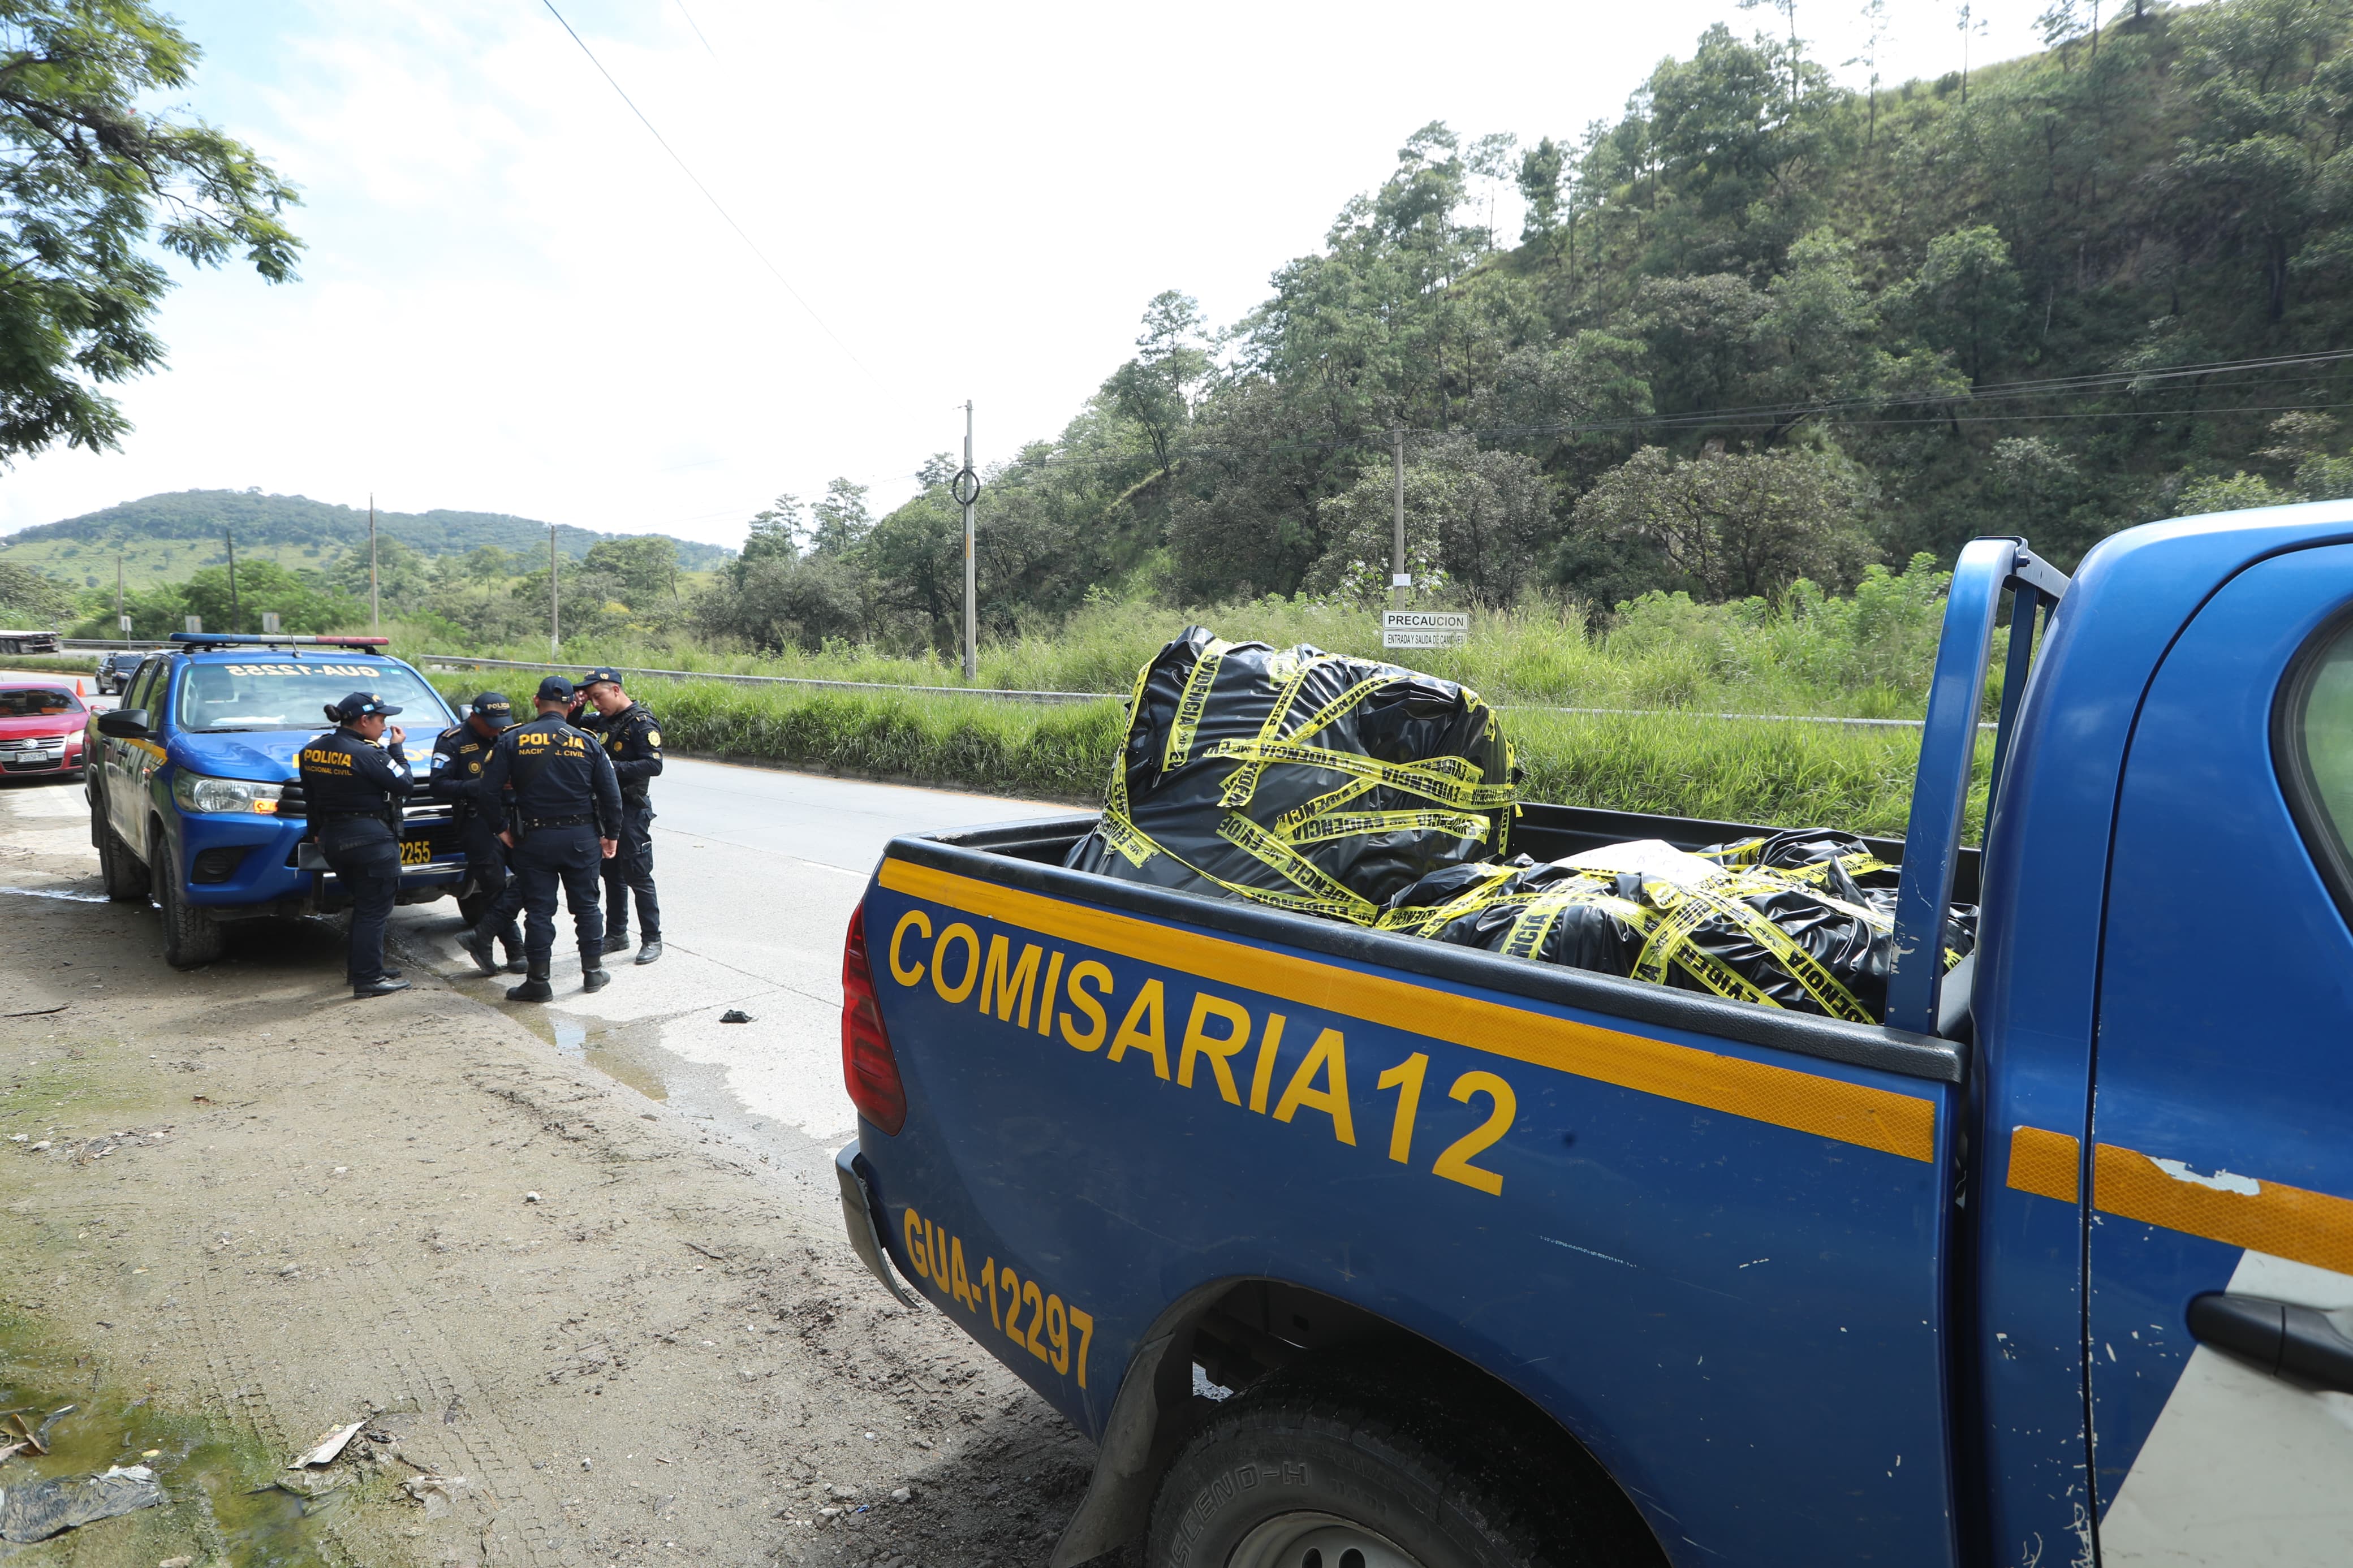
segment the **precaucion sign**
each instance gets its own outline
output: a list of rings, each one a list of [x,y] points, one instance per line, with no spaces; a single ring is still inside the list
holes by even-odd
[[[1470,617],[1467,612],[1391,611],[1382,614],[1384,648],[1425,648],[1463,646],[1468,641]]]

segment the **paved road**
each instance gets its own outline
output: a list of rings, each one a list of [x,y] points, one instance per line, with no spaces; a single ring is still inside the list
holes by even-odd
[[[896,835],[1068,812],[1054,804],[848,780],[672,757],[654,787],[656,868],[663,910],[665,957],[642,968],[623,953],[607,959],[614,982],[595,996],[582,992],[568,913],[559,909],[552,1005],[505,1004],[501,993],[513,978],[481,979],[454,946],[460,928],[449,900],[396,910],[392,936],[400,949],[479,997],[513,1013],[564,1051],[679,1110],[741,1130],[795,1129],[814,1140],[838,1142],[855,1124],[841,1082],[839,1043],[839,964],[846,923],[885,844]],[[85,846],[87,812],[79,781],[0,782],[0,838],[29,843],[33,832],[57,852],[79,853]],[[341,991],[339,942],[316,942],[322,998]],[[87,884],[60,885],[58,897],[98,898],[93,853]],[[720,1024],[730,1008],[751,1015],[750,1024]]]
[[[33,670],[0,668],[0,680],[53,682],[72,689],[79,682],[85,705],[102,711],[113,708],[119,704],[115,696],[98,694],[94,677],[51,670]]]
[[[656,871],[663,910],[665,956],[655,965],[638,967],[626,953],[607,959],[615,981],[594,996],[581,991],[568,915],[559,910],[554,1002],[541,1012],[557,1045],[649,1092],[667,1090],[681,1061],[720,1070],[727,1093],[749,1113],[834,1142],[855,1127],[839,1073],[839,957],[848,920],[885,844],[896,835],[1068,812],[1062,805],[671,758],[654,786]],[[444,973],[473,974],[452,945],[457,924],[447,902],[403,912],[398,921],[410,952],[435,957]],[[511,979],[463,981],[470,994],[495,998]],[[750,1014],[750,1025],[723,1025],[718,1018],[731,1008]]]

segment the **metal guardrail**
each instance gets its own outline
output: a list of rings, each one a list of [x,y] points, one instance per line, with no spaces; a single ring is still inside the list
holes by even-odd
[[[609,667],[625,675],[679,680],[708,680],[742,685],[777,685],[821,690],[898,693],[1019,701],[1047,705],[1069,705],[1126,700],[1127,693],[1096,693],[841,680],[638,667]],[[1506,703],[1494,705],[1499,710],[1601,717],[1702,718],[1734,722],[1810,724],[1855,728],[1922,729],[1923,720],[1810,715],[1780,715],[1689,710],[1625,710]],[[576,673],[584,665],[506,660],[429,652],[419,657],[419,663],[448,673],[461,668]],[[158,649],[174,646],[163,641],[62,639],[62,648],[78,651]],[[1996,728],[1991,722],[1979,725],[1981,731]]]
[[[625,676],[648,676],[659,679],[710,680],[745,685],[772,684],[826,689],[953,696],[1018,700],[1049,704],[1071,704],[1127,700],[1127,693],[1093,693],[864,682],[630,667],[610,667]],[[1497,703],[1498,711],[1549,712],[1579,716],[1702,718],[1730,721],[1816,724],[1847,727],[1921,729],[1920,720],[1712,712],[1690,710],[1620,710]],[[525,662],[430,653],[420,656],[419,662],[447,672],[453,667],[570,673],[581,669],[581,665]]]
[[[1705,718],[1731,721],[1816,724],[1845,727],[1923,729],[1924,720],[1864,718],[1821,715],[1776,715],[1707,711],[1694,710],[1621,710],[1552,707],[1519,704],[1494,704],[1498,711],[1544,712],[1589,716]],[[1994,721],[1984,721],[1978,727],[1984,731],[1998,728]]]
[[[607,667],[623,675],[683,680],[709,680],[744,685],[770,684],[832,690],[906,693],[1016,700],[1051,705],[1080,704],[1124,699],[1124,694],[1108,694],[918,685],[881,682],[863,682],[635,667]],[[558,664],[504,660],[428,653],[417,657],[420,664],[448,672],[454,668],[504,669],[576,674],[586,667],[578,663]]]

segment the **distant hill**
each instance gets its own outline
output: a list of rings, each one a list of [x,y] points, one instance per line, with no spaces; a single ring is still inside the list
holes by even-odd
[[[231,530],[240,559],[269,559],[290,568],[319,565],[367,537],[365,510],[253,490],[188,490],[153,495],[69,519],[0,535],[0,554],[74,585],[112,585],[118,552],[130,586],[178,579],[224,558],[222,530]],[[420,514],[377,512],[378,535],[394,537],[427,555],[462,553],[487,545],[526,555],[546,552],[548,523],[511,515],[438,510]],[[676,539],[681,571],[712,570],[735,554],[723,547]],[[576,559],[600,540],[628,537],[557,524],[557,548]]]

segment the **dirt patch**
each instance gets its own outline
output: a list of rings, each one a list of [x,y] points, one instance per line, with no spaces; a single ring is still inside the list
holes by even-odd
[[[841,1237],[828,1151],[773,1135],[758,1151],[616,1082],[409,962],[412,992],[356,1003],[341,984],[341,937],[323,923],[289,924],[199,972],[165,968],[149,910],[106,903],[64,812],[26,813],[1,788],[0,948],[0,1409],[77,1405],[51,1452],[0,1462],[0,1487],[137,1462],[149,1449],[168,1505],[20,1549],[13,1563],[1041,1563],[1082,1489],[1092,1450],[1060,1417],[944,1318],[899,1307],[857,1265]],[[354,1421],[363,1428],[333,1466],[300,1475],[280,1468],[320,1434]],[[463,1489],[408,1488],[425,1476],[465,1477]]]

